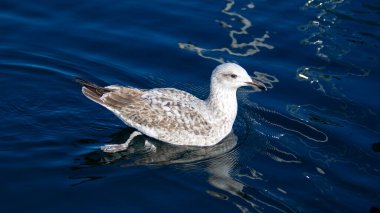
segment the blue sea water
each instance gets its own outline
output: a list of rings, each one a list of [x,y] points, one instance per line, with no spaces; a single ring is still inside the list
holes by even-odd
[[[135,1],[116,0],[112,1],[62,1],[21,1],[1,0],[0,5],[0,190],[1,212],[131,212],[150,211],[194,212],[377,212],[380,207],[380,50],[380,2],[371,0],[314,0],[272,1],[268,0],[186,1],[165,0]],[[227,61],[239,63],[255,78],[266,84],[268,91],[255,93],[248,89],[241,89],[238,96],[239,109],[233,132],[215,147],[201,148],[177,147],[154,140],[155,149],[144,146],[145,137],[138,137],[127,151],[114,154],[103,153],[98,148],[104,144],[125,142],[133,130],[127,127],[110,112],[85,98],[72,78],[80,77],[102,85],[119,84],[142,88],[175,87],[192,93],[201,98],[207,98],[210,74],[215,66]]]

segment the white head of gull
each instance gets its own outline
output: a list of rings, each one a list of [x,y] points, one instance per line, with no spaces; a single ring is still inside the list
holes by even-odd
[[[225,63],[216,67],[211,75],[210,96],[205,100],[199,99],[191,94],[184,91],[172,88],[158,88],[146,90],[129,87],[114,85],[103,87],[97,85],[81,79],[75,80],[83,85],[82,92],[86,97],[107,108],[123,121],[127,125],[136,129],[136,130],[125,143],[106,145],[100,148],[106,152],[117,152],[127,149],[129,144],[134,137],[143,134],[161,141],[177,145],[200,146],[212,146],[219,142],[230,133],[237,114],[237,102],[236,93],[238,88],[244,86],[253,86],[260,90],[265,89],[265,86],[261,83],[252,79],[248,74],[245,69],[234,63]]]

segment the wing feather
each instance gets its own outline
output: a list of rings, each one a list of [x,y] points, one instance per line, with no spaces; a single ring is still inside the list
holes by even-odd
[[[184,131],[195,134],[193,135],[207,134],[207,132],[211,130],[211,126],[203,114],[202,101],[188,93],[178,90],[169,88],[148,90],[144,91],[133,88],[121,87],[121,88],[105,94],[101,97],[102,105],[115,112],[129,125],[136,128],[137,125],[151,128],[160,129],[164,131]]]

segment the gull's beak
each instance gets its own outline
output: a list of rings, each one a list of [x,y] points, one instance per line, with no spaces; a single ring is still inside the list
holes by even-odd
[[[265,90],[265,91],[267,90],[266,86],[262,83],[258,81],[252,79],[252,81],[250,82],[244,82],[248,85],[246,86],[252,86],[257,88],[261,90]]]

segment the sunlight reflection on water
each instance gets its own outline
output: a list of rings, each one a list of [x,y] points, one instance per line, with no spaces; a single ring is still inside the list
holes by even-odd
[[[178,43],[179,48],[194,52],[201,57],[217,61],[220,63],[224,63],[229,61],[223,57],[219,57],[220,53],[225,53],[229,55],[244,57],[253,55],[259,52],[261,48],[272,49],[275,47],[264,42],[269,38],[269,34],[267,31],[262,37],[254,37],[248,32],[252,26],[251,20],[238,13],[232,11],[237,11],[238,9],[234,7],[236,1],[232,0],[228,0],[226,6],[221,12],[226,15],[230,17],[231,24],[220,20],[216,20],[216,22],[221,24],[222,27],[228,30],[228,34],[231,41],[230,45],[227,47],[216,48],[210,49],[200,47],[195,45],[191,43]],[[243,35],[250,38],[248,39],[254,38],[248,42],[244,42],[239,40],[241,39],[238,37]],[[254,9],[254,3],[249,3],[244,7],[239,9]],[[237,28],[234,22],[238,19],[240,23],[236,24],[238,25],[242,24],[243,26]]]

